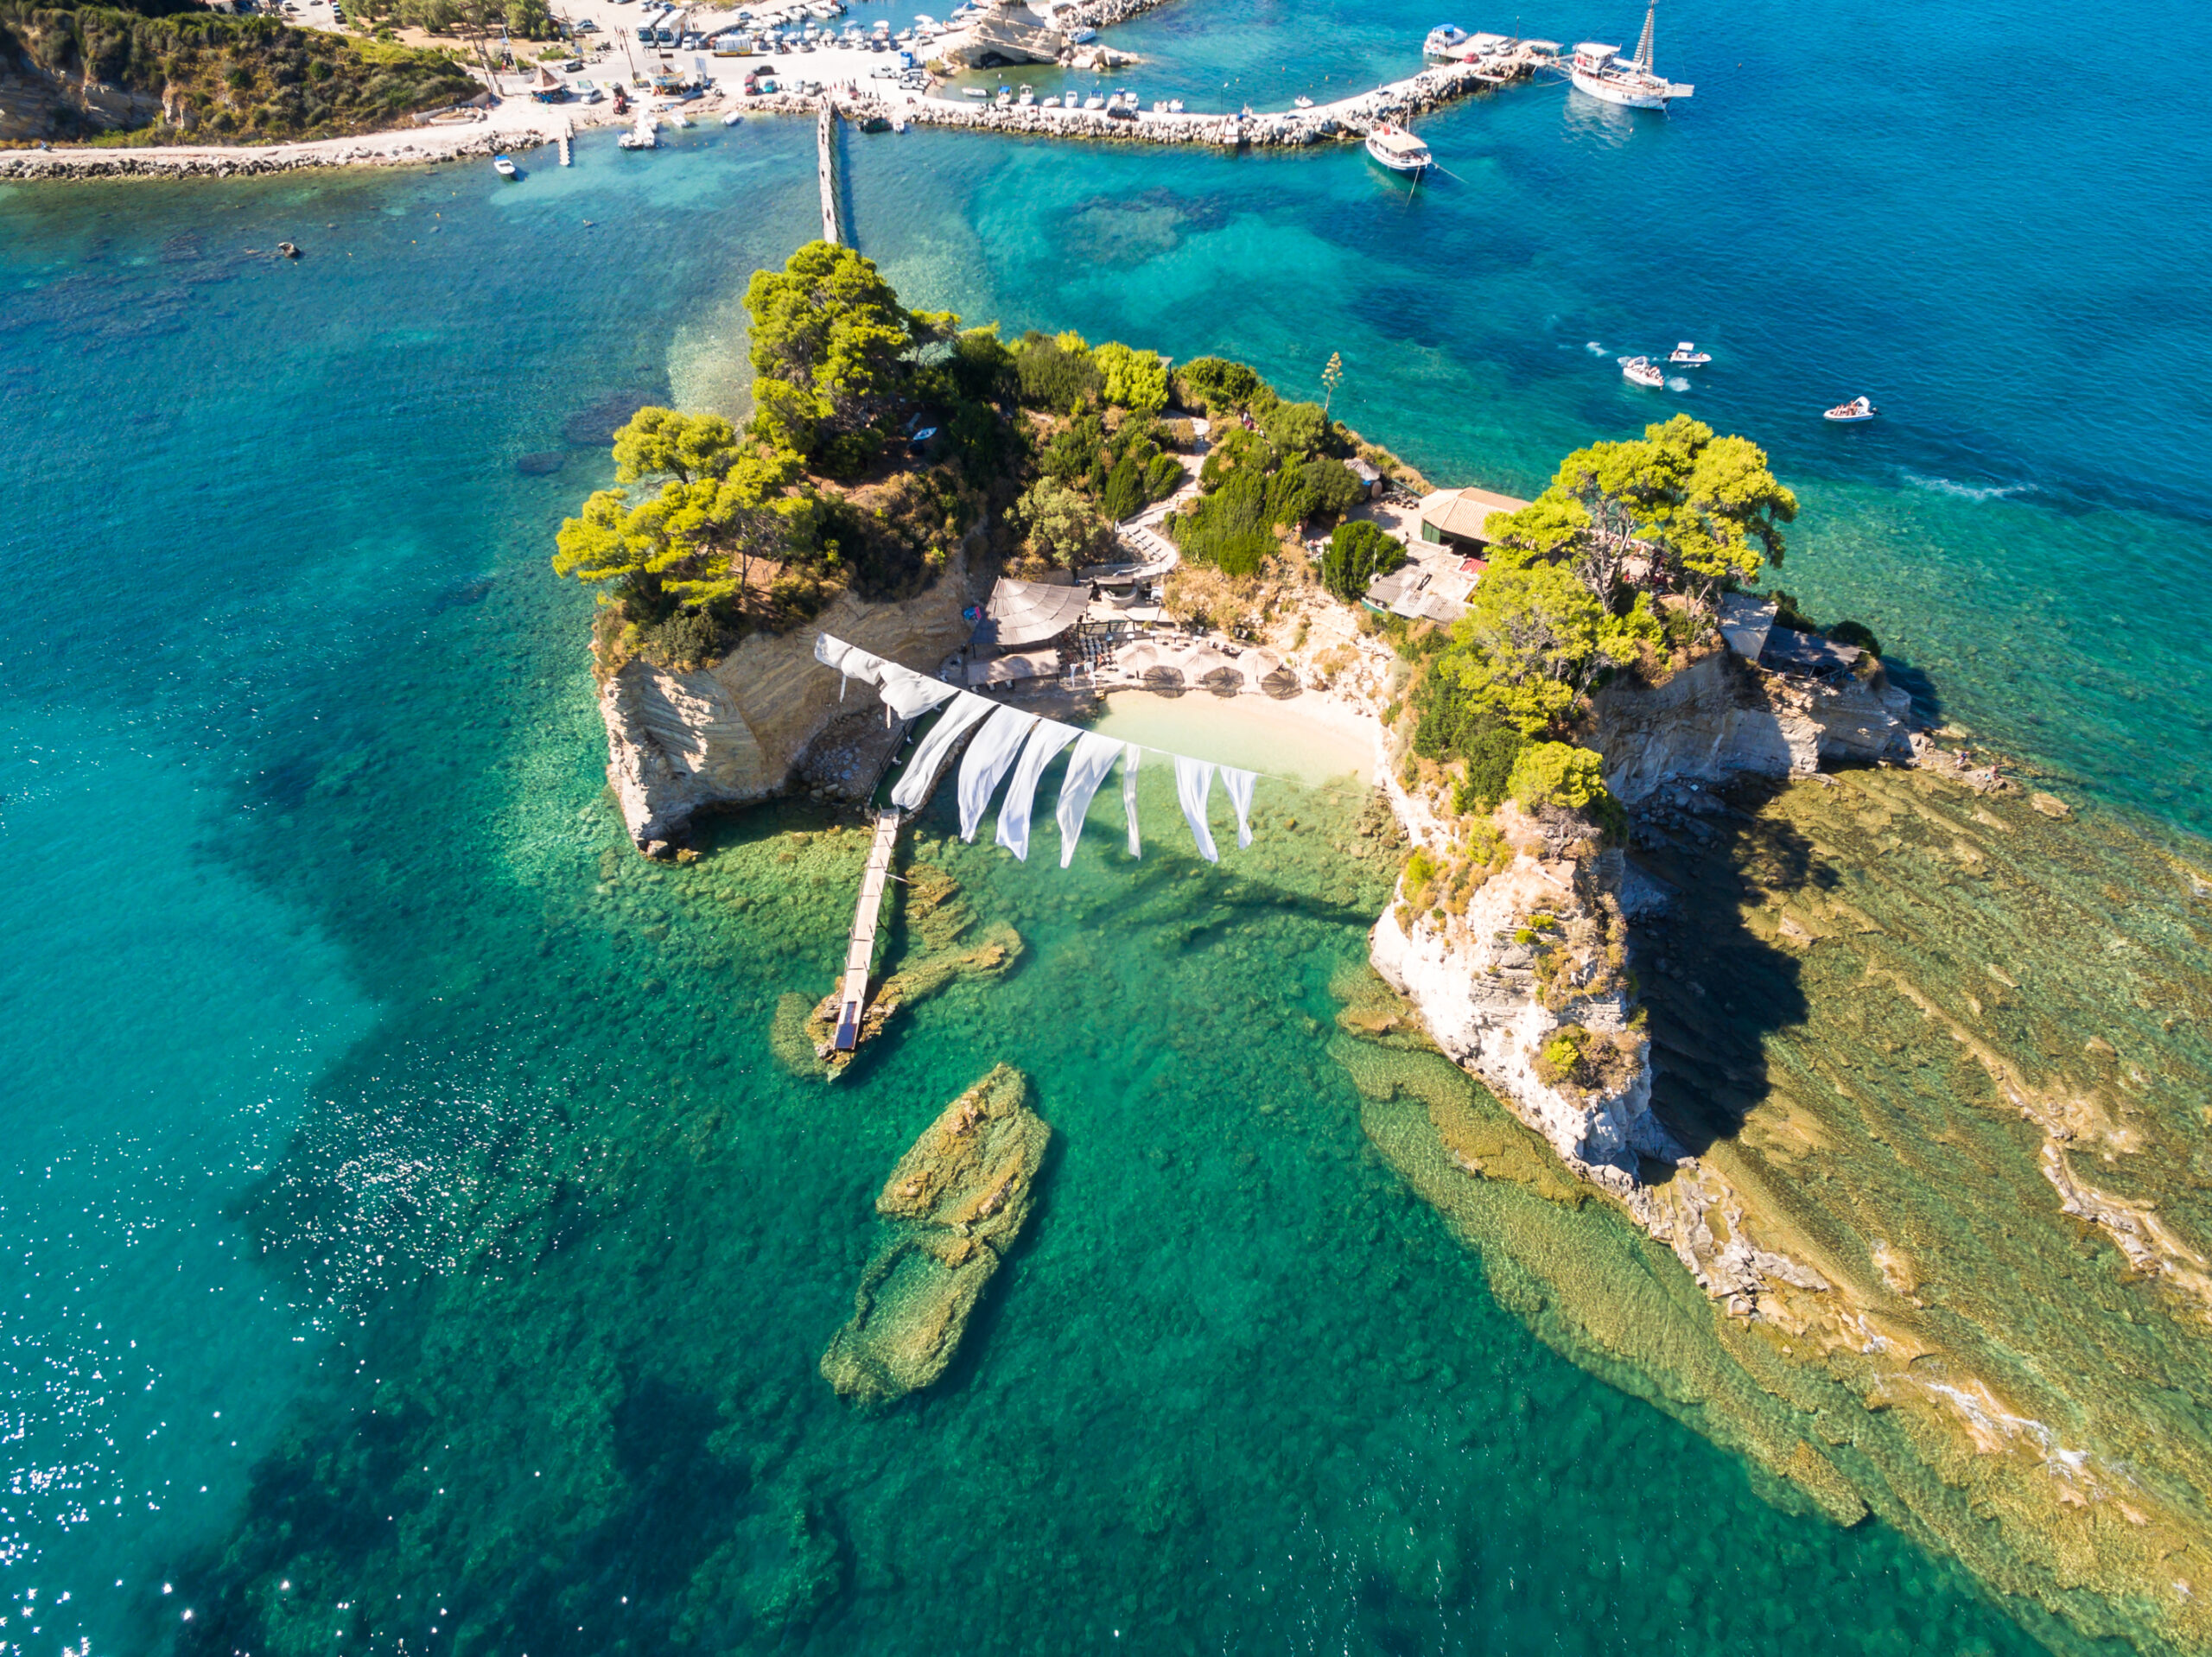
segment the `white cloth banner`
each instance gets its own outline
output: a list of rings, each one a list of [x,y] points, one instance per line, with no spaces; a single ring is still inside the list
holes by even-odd
[[[1057,755],[1081,733],[1074,727],[1049,720],[1039,720],[1029,734],[1001,805],[996,833],[997,841],[1026,862],[1035,790],[1045,769]]]
[[[1124,749],[1119,740],[1092,732],[1081,734],[1071,756],[1059,795],[1056,816],[1062,838],[1061,867],[1065,869],[1071,863],[1090,803]]]
[[[894,663],[884,663],[877,685],[884,702],[902,718],[912,719],[949,701],[957,693],[957,688],[924,676]]]
[[[991,797],[1015,759],[1038,717],[1004,704],[997,706],[970,742],[962,760],[957,789],[961,837],[971,843]]]
[[[1207,821],[1206,814],[1215,765],[1179,755],[1173,757],[1178,797],[1184,815],[1192,832],[1200,854],[1210,863],[1218,863],[1218,856]]]
[[[918,745],[890,797],[893,804],[907,812],[918,809],[926,799],[953,746],[994,708],[995,704],[982,697],[961,691]]]
[[[1237,822],[1239,848],[1249,848],[1253,839],[1249,821],[1256,773],[1222,766],[1220,770],[1221,781],[1234,806]]]
[[[1137,775],[1142,754],[1142,746],[1135,743],[1125,744],[1122,796],[1126,819],[1128,855],[1134,859],[1141,857],[1137,790]]]

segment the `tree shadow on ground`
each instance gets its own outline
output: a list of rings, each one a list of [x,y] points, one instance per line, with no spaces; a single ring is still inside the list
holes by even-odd
[[[1649,1019],[1654,1112],[1685,1150],[1701,1155],[1717,1140],[1733,1138],[1771,1089],[1764,1039],[1770,1032],[1803,1022],[1809,1012],[1797,957],[1748,920],[1751,911],[1800,892],[1832,886],[1839,878],[1793,824],[1763,809],[1789,784],[1777,781],[1744,784],[1727,790],[1663,789],[1632,816],[1630,861],[1673,890],[1665,909],[1631,924],[1634,958]]]

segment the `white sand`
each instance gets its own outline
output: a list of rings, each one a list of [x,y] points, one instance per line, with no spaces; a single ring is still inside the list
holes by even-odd
[[[1351,773],[1363,784],[1374,778],[1377,726],[1375,721],[1333,697],[1310,692],[1285,702],[1251,694],[1224,698],[1199,691],[1173,698],[1142,690],[1121,690],[1106,697],[1106,712],[1091,727],[1122,740],[1313,784]]]

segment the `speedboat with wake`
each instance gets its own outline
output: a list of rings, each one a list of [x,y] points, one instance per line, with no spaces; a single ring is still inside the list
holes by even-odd
[[[1823,417],[1826,421],[1839,422],[1858,422],[1870,420],[1878,412],[1867,397],[1861,396],[1846,403],[1829,409],[1824,412]]]
[[[1387,120],[1375,127],[1365,140],[1365,149],[1371,159],[1392,172],[1418,175],[1433,164],[1433,156],[1427,145],[1406,130]]]
[[[1637,356],[1621,359],[1622,375],[1632,384],[1646,389],[1662,389],[1665,385],[1664,371],[1646,357]]]

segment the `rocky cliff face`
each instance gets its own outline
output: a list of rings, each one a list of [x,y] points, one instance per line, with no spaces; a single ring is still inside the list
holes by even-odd
[[[1656,687],[1614,685],[1596,696],[1593,745],[1605,757],[1606,785],[1625,806],[1637,806],[1669,779],[1720,783],[1747,775],[1778,778],[1814,772],[1822,760],[1911,762],[1912,753],[1906,730],[1910,698],[1880,673],[1835,685],[1819,680],[1788,677],[1752,667],[1729,652],[1704,657]]]
[[[701,809],[758,802],[782,790],[814,743],[833,720],[878,704],[874,689],[853,683],[840,700],[840,676],[813,659],[813,637],[824,630],[877,654],[927,670],[967,638],[969,629],[960,613],[969,600],[965,556],[957,553],[930,591],[904,602],[872,604],[844,593],[815,622],[783,635],[754,634],[712,668],[678,673],[633,658],[602,683],[599,702],[609,740],[608,778],[633,841],[642,848],[675,835]]]

